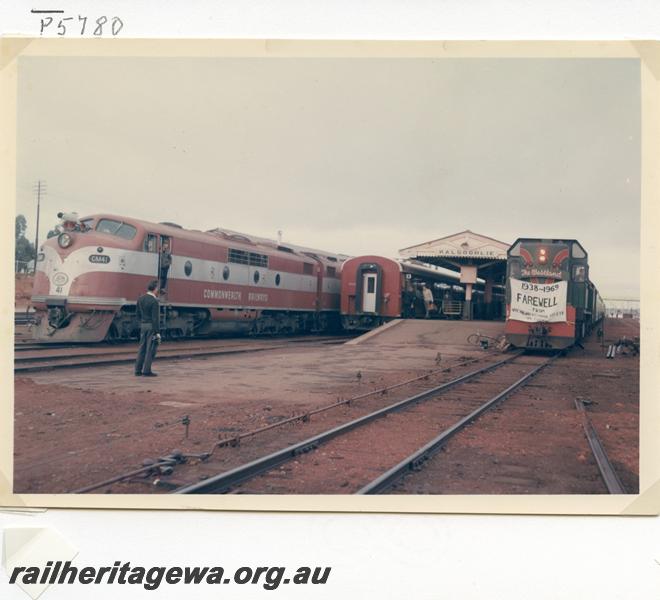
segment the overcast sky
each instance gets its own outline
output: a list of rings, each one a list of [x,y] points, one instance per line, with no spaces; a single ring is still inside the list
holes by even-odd
[[[174,221],[187,228],[208,229],[218,226],[275,239],[281,229],[285,241],[354,255],[370,253],[394,256],[402,248],[468,229],[510,243],[518,237],[578,238],[590,254],[591,276],[605,297],[639,297],[640,163],[640,62],[630,59],[388,59],[19,58],[17,213],[26,214],[33,239],[36,208],[32,188],[38,179],[46,180],[48,192],[42,203],[41,238],[55,224],[57,211],[108,212],[155,221]]]

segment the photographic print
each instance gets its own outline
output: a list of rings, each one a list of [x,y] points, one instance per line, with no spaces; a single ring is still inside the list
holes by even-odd
[[[15,495],[83,503],[172,506],[211,495],[225,507],[278,506],[335,499],[343,508],[397,506],[477,510],[511,499],[515,508],[553,512],[554,498],[569,498],[568,512],[620,512],[652,482],[640,480],[640,396],[640,362],[645,361],[640,326],[650,316],[641,307],[644,62],[623,45],[568,52],[569,46],[519,45],[365,44],[227,43],[211,50],[198,43],[66,47],[43,40],[45,52],[37,45],[15,57],[15,195],[12,490]]]

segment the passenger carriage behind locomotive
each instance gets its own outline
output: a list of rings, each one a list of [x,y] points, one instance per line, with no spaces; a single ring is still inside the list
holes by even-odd
[[[506,314],[505,334],[508,342],[516,347],[545,350],[563,349],[581,341],[604,316],[605,307],[596,288],[589,278],[588,254],[578,241],[572,240],[519,238],[509,249],[507,259]]]
[[[422,283],[431,288],[434,298],[433,316],[443,318],[460,318],[464,290],[458,285],[461,277],[447,270],[423,265],[419,263],[403,262],[380,256],[366,255],[348,259],[342,266],[341,289],[341,315],[343,328],[347,330],[369,330],[393,319],[402,318],[422,318],[426,315],[420,287]]]
[[[37,317],[34,333],[36,340],[93,342],[108,339],[127,339],[136,335],[138,327],[135,311],[136,299],[144,292],[149,281],[159,278],[161,249],[165,241],[169,243],[172,260],[167,276],[166,293],[161,300],[163,333],[172,337],[212,335],[218,333],[292,333],[316,330],[330,330],[339,326],[340,270],[345,256],[248,236],[221,229],[206,232],[186,230],[174,224],[149,222],[111,215],[96,215],[81,220],[80,226],[47,240],[39,249],[32,301]]]

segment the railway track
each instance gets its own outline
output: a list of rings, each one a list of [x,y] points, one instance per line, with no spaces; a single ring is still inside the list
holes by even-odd
[[[506,358],[471,371],[449,381],[417,393],[372,412],[225,472],[177,489],[174,493],[191,494],[246,493],[382,493],[402,474],[416,468],[453,435],[528,381],[556,357],[529,357],[517,353]],[[358,464],[362,481],[351,475],[352,468]],[[365,482],[363,473],[374,473]]]
[[[65,346],[54,348],[48,345],[42,347],[22,348],[15,354],[14,371],[17,374],[38,372],[57,369],[115,365],[134,362],[138,344],[131,343],[121,347],[104,345],[97,345],[93,347]],[[309,344],[318,343],[328,345],[343,343],[352,336],[321,336],[311,337],[303,337],[257,340],[253,339],[229,340],[220,341],[214,340],[204,343],[191,341],[171,343],[165,342],[158,351],[157,360],[171,359],[199,358],[222,355],[262,351],[286,348],[292,344]]]
[[[28,325],[34,323],[35,319],[34,314],[30,312],[21,311],[19,312],[15,312],[14,319],[14,325]]]
[[[626,490],[608,457],[604,447],[598,435],[589,418],[582,400],[575,398],[575,403],[576,409],[580,412],[582,419],[584,432],[599,470],[602,479],[610,494],[625,494]]]

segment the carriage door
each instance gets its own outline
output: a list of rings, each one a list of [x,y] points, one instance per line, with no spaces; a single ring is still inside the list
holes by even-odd
[[[377,273],[363,273],[362,290],[362,312],[370,312],[372,313],[376,311],[376,285]]]

